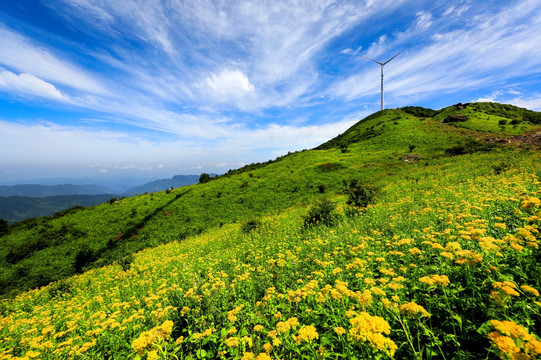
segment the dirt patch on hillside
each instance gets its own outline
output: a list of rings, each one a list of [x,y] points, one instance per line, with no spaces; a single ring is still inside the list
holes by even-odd
[[[514,140],[520,143],[525,144],[536,146],[541,146],[541,131],[537,131],[535,132],[529,133],[522,135],[516,136],[515,135]]]
[[[535,132],[526,133],[522,135],[517,135],[509,137],[503,138],[489,138],[488,141],[500,144],[519,145],[524,145],[536,147],[541,147],[541,131],[533,131]]]

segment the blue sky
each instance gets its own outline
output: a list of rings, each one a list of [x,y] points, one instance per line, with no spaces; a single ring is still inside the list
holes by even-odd
[[[541,111],[541,4],[538,0],[512,1],[469,0],[445,1],[368,0],[360,1],[314,1],[94,0],[16,0],[0,1],[0,182],[52,177],[141,176],[160,178],[180,174],[219,173],[256,161],[263,161],[297,150],[314,147],[340,133],[380,107],[380,66],[360,56],[385,61],[403,48],[408,48],[385,67],[385,108],[418,105],[436,109],[459,102],[497,101]]]

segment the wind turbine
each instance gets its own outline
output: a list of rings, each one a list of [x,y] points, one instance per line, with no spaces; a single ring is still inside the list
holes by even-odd
[[[361,56],[361,57],[372,61],[381,65],[381,110],[384,110],[384,66],[388,63],[395,58],[407,48],[404,48],[404,49],[386,61],[384,62],[380,62],[376,60],[363,56]]]

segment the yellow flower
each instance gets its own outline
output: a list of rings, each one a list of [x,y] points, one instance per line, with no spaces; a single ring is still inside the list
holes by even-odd
[[[243,355],[243,356],[241,360],[253,360],[255,357],[253,353],[251,352],[245,352]]]
[[[238,337],[231,337],[226,339],[225,344],[229,347],[238,347],[239,343],[239,341]]]
[[[256,358],[256,360],[271,360],[271,357],[266,353],[260,353]]]
[[[541,342],[528,333],[528,331],[520,325],[510,321],[505,321],[491,320],[490,324],[496,331],[491,332],[487,336],[491,342],[497,349],[501,358],[520,359],[531,359],[538,358],[541,353]]]
[[[430,286],[435,285],[440,285],[444,287],[449,285],[451,283],[450,282],[449,278],[445,275],[440,275],[434,274],[436,275],[432,275],[419,278],[419,281],[426,284]]]
[[[278,322],[276,326],[278,333],[284,333],[290,330],[291,327],[290,326],[288,322],[282,321],[280,322]]]
[[[308,325],[300,328],[300,329],[297,336],[297,343],[306,342],[310,342],[315,339],[319,339],[319,336],[315,327],[310,325]]]
[[[507,230],[507,227],[505,223],[496,223],[495,222],[494,227],[505,230],[506,228]]]
[[[266,353],[270,353],[272,351],[273,347],[270,343],[266,343],[263,345],[263,349]],[[258,357],[259,359],[259,356]]]
[[[335,327],[334,330],[337,335],[339,335],[339,336],[344,334],[345,333],[345,329],[342,327]]]
[[[241,311],[244,306],[245,305],[241,305],[228,312],[228,319],[230,322],[234,322],[237,320],[237,316],[236,315]]]
[[[168,340],[172,331],[174,323],[170,320],[166,320],[162,325],[155,327],[148,331],[144,332],[136,339],[132,343],[132,347],[139,355],[143,355],[151,346],[152,344],[161,339]]]
[[[372,316],[366,312],[362,312],[359,314],[355,314],[355,317],[351,318],[350,322],[352,326],[349,331],[349,335],[352,340],[359,343],[368,343],[374,350],[383,352],[392,358],[398,346],[391,340],[382,334],[390,334],[391,327],[387,321],[381,317],[377,316]]]
[[[536,208],[540,207],[541,201],[539,198],[531,197],[527,197],[523,199],[522,198],[521,208]]]
[[[293,328],[297,328],[295,327],[299,326],[299,322],[297,318],[298,317],[293,317],[287,320],[288,324]]]
[[[31,358],[31,359],[34,358],[38,357],[40,354],[40,352],[38,352],[30,350],[26,353],[26,357]]]
[[[534,296],[539,296],[539,291],[532,287],[527,285],[522,285],[521,288],[524,292],[528,293]]]
[[[255,325],[254,327],[254,331],[257,332],[261,332],[263,330],[263,326],[258,324],[259,325]]]
[[[159,358],[159,356],[156,350],[153,350],[148,353],[147,359],[150,360],[158,360]]]
[[[503,281],[505,282],[495,282],[493,285],[494,288],[499,291],[508,295],[517,296],[521,295],[516,291],[517,287],[514,283],[507,281]]]
[[[429,317],[430,315],[422,306],[417,304],[414,302],[410,302],[399,306],[400,313],[401,313],[408,317]]]

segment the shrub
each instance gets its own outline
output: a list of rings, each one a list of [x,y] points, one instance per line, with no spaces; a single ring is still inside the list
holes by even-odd
[[[206,183],[210,181],[211,179],[210,175],[206,173],[202,173],[200,176],[199,181],[200,184]]]
[[[134,259],[134,258],[132,254],[128,254],[117,261],[118,265],[125,271],[129,270]]]
[[[4,219],[0,218],[0,236],[2,236],[8,233],[9,229],[9,227],[7,221]]]
[[[64,295],[70,294],[72,290],[72,284],[67,280],[63,279],[56,282],[50,285],[48,289],[48,293],[51,298],[60,297]]]
[[[255,230],[261,226],[261,224],[260,220],[253,218],[244,223],[242,226],[242,231],[245,233],[249,233],[254,230]]]
[[[492,166],[493,169],[495,174],[497,175],[509,169],[510,165],[508,163],[502,162],[498,164]]]
[[[417,106],[407,106],[402,108],[401,109],[401,110],[409,114],[413,115],[417,117],[431,117],[435,116],[439,113],[442,111],[440,111],[434,110]]]
[[[375,190],[369,187],[364,186],[356,179],[352,179],[348,185],[346,182],[344,182],[345,186],[344,191],[348,196],[347,204],[358,207],[365,207],[374,201]]]
[[[323,224],[327,226],[332,226],[336,219],[336,215],[333,213],[336,207],[336,205],[325,197],[311,207],[308,213],[304,218],[304,226],[308,227],[320,224]]]
[[[87,266],[97,259],[94,253],[87,244],[82,244],[79,248],[75,257],[74,266],[76,272],[78,273],[82,272],[83,268]]]
[[[483,143],[473,139],[469,139],[461,144],[457,145],[445,150],[445,154],[452,156],[468,154],[472,154],[476,152],[488,152],[492,150],[496,145],[491,143]]]
[[[508,124],[507,123],[507,120],[503,119],[502,119],[500,120],[499,120],[498,124],[503,126],[504,125]]]

